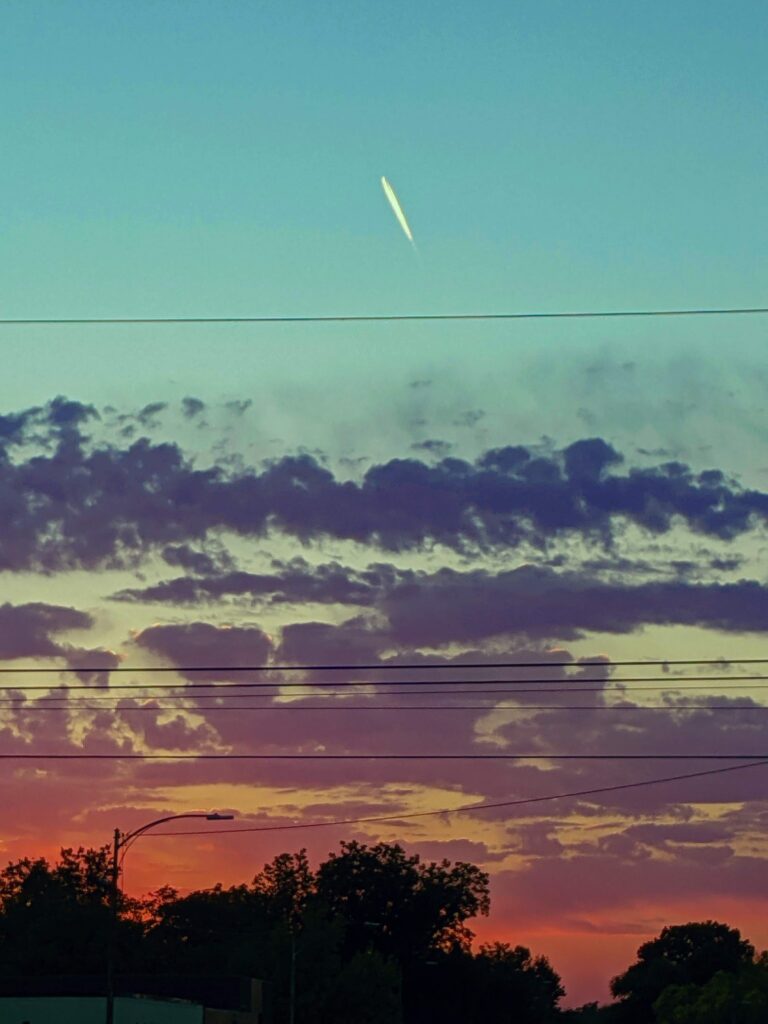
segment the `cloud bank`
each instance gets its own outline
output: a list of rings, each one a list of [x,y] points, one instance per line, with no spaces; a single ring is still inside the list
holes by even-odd
[[[124,445],[93,438],[98,413],[92,407],[58,397],[46,406],[0,417],[0,499],[7,527],[0,539],[0,569],[50,571],[132,564],[156,549],[199,541],[223,529],[253,539],[278,531],[303,543],[325,539],[351,541],[393,553],[439,546],[465,554],[515,548],[524,543],[544,547],[554,539],[572,535],[609,548],[629,523],[656,537],[669,532],[680,522],[695,535],[728,541],[766,522],[768,493],[742,488],[719,468],[697,473],[681,462],[667,462],[651,468],[626,467],[624,457],[602,438],[587,438],[545,455],[518,444],[490,449],[473,462],[447,456],[430,465],[413,457],[371,465],[360,479],[342,479],[311,454],[287,455],[254,468],[212,464],[198,469],[177,443],[158,443],[145,436]]]

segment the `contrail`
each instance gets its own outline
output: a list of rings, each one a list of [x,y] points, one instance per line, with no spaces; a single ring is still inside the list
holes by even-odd
[[[382,176],[381,183],[386,197],[400,225],[408,239],[415,248],[414,238],[404,212],[394,190],[385,176]]]

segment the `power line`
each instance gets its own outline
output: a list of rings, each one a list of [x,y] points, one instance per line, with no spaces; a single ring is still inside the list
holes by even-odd
[[[569,695],[594,693],[620,696],[626,693],[684,692],[721,691],[731,688],[718,685],[697,685],[690,686],[622,686],[617,690],[606,687],[536,687],[487,690],[481,686],[455,690],[384,690],[369,696],[374,697],[400,696],[409,698],[442,696],[449,697],[471,695],[475,697],[484,696],[492,707],[491,696],[513,697],[518,695],[563,694]],[[227,693],[217,696],[217,692],[227,687],[213,687],[214,692],[193,695],[179,694],[160,694],[161,700],[172,701],[212,699],[223,700],[230,697],[254,700],[272,700],[285,696],[281,692]],[[133,692],[136,699],[156,699],[150,695],[139,692],[144,687],[113,687],[109,689],[126,689]],[[62,695],[56,695],[31,698],[35,703],[24,706],[33,707],[42,701],[67,700]],[[82,699],[97,701],[114,701],[131,698],[129,693],[126,697],[110,696],[91,696]],[[739,685],[733,689],[753,691],[768,690],[768,684]],[[313,691],[291,692],[290,697],[313,698],[318,696],[318,688]],[[23,706],[21,702],[7,697],[0,699],[0,706],[11,707]],[[345,696],[347,691],[329,690],[320,690],[322,696]],[[70,687],[63,691],[92,689],[87,687]],[[19,692],[25,694],[29,691],[23,687]],[[192,708],[199,705],[177,705]],[[29,689],[49,689],[43,687]]]
[[[165,317],[92,317],[70,318],[0,318],[0,326],[101,325],[248,324],[291,324],[385,322],[503,321],[545,319],[647,318],[664,317],[755,315],[768,313],[768,306],[752,307],[691,308],[635,310],[603,310],[536,312],[393,314],[345,314],[290,316],[286,315],[260,316],[195,317],[189,316]]]
[[[630,783],[625,783],[513,800],[467,805],[461,807],[387,815],[371,816],[296,824],[257,826],[225,829],[210,829],[168,832],[149,832],[144,835],[151,837],[209,835],[225,836],[229,834],[267,832],[318,828],[365,823],[397,821],[416,818],[464,813],[528,805],[571,798],[603,794],[728,773],[768,764],[766,760],[744,764],[662,777]]]
[[[768,711],[768,705],[744,704],[711,705],[703,704],[589,705],[532,704],[430,705],[348,705],[343,703],[330,705],[281,705],[265,706],[243,705],[172,705],[160,706],[144,705],[129,707],[114,705],[93,705],[74,703],[38,707],[33,705],[0,702],[0,710],[16,709],[33,713],[55,711],[104,711],[122,713],[147,712],[161,713],[168,712],[187,712],[195,714],[212,712],[245,711],[266,713],[273,712],[302,712],[325,711],[339,712],[356,711],[379,712],[410,711],[480,711],[493,712],[499,710],[532,711],[590,711],[605,712],[665,711],[672,712],[700,710],[721,712],[726,711]]]
[[[573,669],[642,666],[650,667],[706,665],[716,666],[768,664],[768,658],[721,658],[710,659],[646,659],[607,661],[599,659],[525,662],[521,661],[444,663],[440,662],[352,664],[327,664],[187,665],[171,666],[165,665],[143,666],[72,666],[48,667],[36,666],[0,667],[0,674],[105,673],[145,673],[259,672],[386,671],[446,671],[569,668]]]
[[[494,685],[503,686],[569,684],[564,687],[564,692],[579,692],[574,683],[584,683],[622,686],[626,683],[664,683],[666,688],[672,689],[674,681],[703,683],[722,682],[734,683],[763,680],[768,684],[768,675],[728,675],[683,676],[630,676],[623,678],[570,676],[555,678],[535,678],[474,680],[373,680],[351,681],[339,680],[311,683],[304,681],[256,682],[228,682],[224,681],[172,683],[110,683],[109,690],[181,690],[186,692],[204,689],[215,692],[226,690],[269,690],[302,689],[308,692],[328,693],[327,687],[333,687],[342,692],[348,688],[398,686],[437,686],[441,687]],[[0,689],[21,692],[48,691],[54,687],[47,684],[4,684]],[[88,684],[66,685],[66,691],[93,691],[93,686]],[[384,695],[392,690],[381,690]],[[519,689],[509,692],[524,692]]]
[[[477,761],[500,762],[523,760],[534,761],[627,761],[650,760],[744,760],[763,759],[768,755],[759,753],[698,753],[598,754],[524,753],[492,754],[410,754],[396,753],[324,754],[226,754],[196,753],[192,754],[62,753],[4,753],[0,754],[0,760],[25,760],[66,761],[75,760],[140,761],[355,761]]]

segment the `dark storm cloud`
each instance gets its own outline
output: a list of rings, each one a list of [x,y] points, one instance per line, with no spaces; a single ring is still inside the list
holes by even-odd
[[[175,443],[154,443],[145,437],[120,445],[91,442],[83,433],[84,424],[98,414],[91,407],[58,398],[44,408],[8,417],[0,425],[0,511],[5,528],[0,539],[0,570],[55,569],[132,564],[155,548],[204,540],[209,533],[223,529],[258,538],[275,529],[305,542],[326,538],[354,541],[392,551],[414,550],[438,544],[463,552],[491,551],[524,543],[542,545],[559,536],[578,536],[610,546],[622,524],[631,523],[653,534],[663,534],[680,522],[699,534],[729,541],[768,517],[768,494],[742,488],[715,469],[699,473],[676,461],[649,468],[621,469],[622,456],[602,439],[587,439],[542,456],[520,445],[493,449],[472,462],[446,456],[430,466],[417,458],[397,459],[371,466],[359,481],[340,479],[313,454],[282,457],[255,470],[221,465],[197,468]]]

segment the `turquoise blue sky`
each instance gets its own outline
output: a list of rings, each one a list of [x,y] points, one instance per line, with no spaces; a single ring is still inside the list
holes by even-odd
[[[441,309],[736,304],[752,302],[763,287],[767,80],[763,49],[768,15],[763,3],[488,2],[477,5],[433,3],[77,3],[4,3],[3,7],[2,215],[1,300],[6,315],[48,315],[372,311]],[[401,239],[380,195],[378,177],[389,175],[410,215],[424,257],[419,264]]]
[[[1,186],[6,204],[0,219],[0,299],[5,316],[172,315],[735,305],[756,303],[764,291],[767,80],[763,48],[768,12],[762,3],[488,2],[477,5],[433,3],[88,3],[24,2],[4,4]],[[350,371],[350,335],[379,359],[395,387],[394,365],[464,361],[469,368],[545,341],[558,361],[574,342],[665,348],[670,336],[685,352],[748,355],[764,341],[761,324],[687,324],[671,333],[664,322],[642,326],[482,327],[374,331],[360,328],[251,331],[4,332],[16,393],[39,399],[54,389],[88,395],[124,388],[132,365],[136,384],[180,378],[193,389],[214,377],[224,393],[283,366],[287,352],[299,353],[315,379]],[[410,217],[423,256],[416,260],[385,205],[377,182],[382,173],[394,181]],[[96,343],[110,351],[95,359]]]
[[[20,2],[3,5],[3,304],[11,314],[188,313],[449,307],[678,305],[747,302],[762,283],[766,142],[763,124],[768,95],[763,48],[768,16],[762,3],[489,2],[476,5],[433,3],[137,3]],[[424,253],[424,270],[415,267],[376,190],[384,172],[401,192]]]

